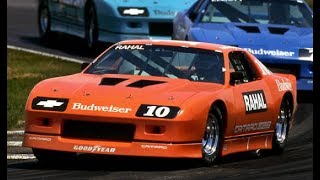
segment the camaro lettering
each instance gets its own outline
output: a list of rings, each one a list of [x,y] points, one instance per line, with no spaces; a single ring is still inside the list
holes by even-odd
[[[290,57],[294,56],[295,52],[287,51],[283,51],[276,49],[278,50],[266,50],[261,48],[257,50],[258,49],[245,48],[243,48],[247,50],[251,53],[255,55],[267,55],[271,56],[269,55],[276,56],[283,56]]]
[[[73,105],[71,109],[75,110],[79,110],[94,111],[112,112],[121,113],[127,113],[131,111],[133,109],[127,108],[117,107],[112,105],[108,106],[98,106],[94,104],[88,105],[84,105],[80,103],[73,103]]]
[[[146,148],[157,149],[167,149],[167,146],[157,145],[141,145],[141,148],[145,148],[144,149]]]
[[[267,122],[263,122],[247,124],[239,125],[235,126],[234,133],[242,133],[255,131],[260,130],[264,130],[269,129],[271,125],[271,121],[265,121]]]
[[[135,50],[133,49],[143,50],[143,48],[144,50],[143,45],[117,45],[115,48],[115,50],[128,49],[130,49]]]
[[[80,145],[76,145],[72,148],[75,150],[79,151],[92,152],[92,153],[95,152],[110,153],[114,153],[116,150],[116,148],[104,147],[96,145],[97,146],[86,146]]]
[[[292,84],[289,82],[285,82],[283,78],[280,82],[280,80],[275,80],[276,83],[279,91],[285,91],[290,90],[291,92],[292,88]]]
[[[51,138],[39,137],[29,137],[30,140],[34,140],[43,141],[51,141]]]
[[[261,90],[257,91],[250,92],[244,93],[243,94],[243,98],[245,106],[246,112],[247,113],[257,112],[264,111],[267,109],[266,98],[265,100],[264,92]]]

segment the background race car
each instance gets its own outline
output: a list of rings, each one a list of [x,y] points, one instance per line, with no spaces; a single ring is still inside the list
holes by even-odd
[[[188,10],[178,13],[174,21],[173,39],[207,42],[230,45],[245,48],[253,54],[273,72],[289,73],[297,76],[297,82],[298,90],[313,91],[313,12],[305,2],[301,0],[233,0],[229,1],[217,0],[200,0]]]
[[[297,105],[296,79],[293,75],[272,73],[262,63],[246,50],[235,47],[214,44],[185,41],[155,40],[128,40],[116,44],[112,46],[91,63],[84,64],[82,73],[44,80],[37,84],[30,93],[25,108],[26,125],[23,146],[32,148],[35,155],[40,162],[49,163],[55,162],[60,163],[64,160],[71,160],[79,153],[109,155],[178,158],[198,158],[208,165],[218,162],[223,156],[233,153],[264,149],[276,153],[281,153],[287,144],[289,129],[292,124]]]
[[[108,42],[116,42],[127,39],[140,39],[144,38],[161,39],[170,39],[172,34],[172,20],[178,11],[180,11],[188,8],[197,0],[155,0],[151,1],[147,0],[39,0],[38,13],[39,32],[42,38],[48,40],[51,31],[61,32],[85,38],[89,47],[93,46],[95,42],[99,41]]]

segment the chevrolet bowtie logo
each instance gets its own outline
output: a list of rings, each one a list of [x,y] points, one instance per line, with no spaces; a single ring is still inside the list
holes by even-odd
[[[59,102],[56,100],[48,100],[44,101],[41,101],[36,104],[39,106],[41,106],[49,108],[56,107],[58,107],[62,105],[63,104],[65,103],[63,102]]]

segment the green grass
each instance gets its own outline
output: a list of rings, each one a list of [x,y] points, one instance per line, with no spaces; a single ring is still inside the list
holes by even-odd
[[[313,0],[306,0],[306,4],[307,2],[309,6],[313,9]]]
[[[29,94],[33,87],[40,81],[48,78],[71,74],[75,73],[80,72],[80,64],[69,62],[63,61],[59,59],[37,55],[29,53],[16,50],[8,49],[8,53],[7,80],[7,122],[7,126],[8,130],[16,129],[23,127],[24,123],[24,110],[26,101]]]

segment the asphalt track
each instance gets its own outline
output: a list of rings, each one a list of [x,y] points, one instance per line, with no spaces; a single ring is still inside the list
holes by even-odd
[[[288,146],[284,153],[279,156],[258,156],[254,153],[244,153],[226,156],[223,160],[221,164],[210,167],[202,167],[197,161],[189,160],[137,158],[94,156],[83,155],[79,157],[78,162],[68,166],[59,165],[45,166],[41,165],[35,160],[8,160],[7,171],[7,179],[224,179],[228,180],[239,179],[255,179],[259,180],[268,179],[277,179],[286,180],[295,179],[304,180],[313,179],[313,104],[307,99],[300,97],[304,101],[300,101],[297,112],[295,116],[295,122],[293,127],[290,131]],[[36,0],[7,0],[7,44],[54,54],[88,61],[92,61],[96,54],[92,54],[85,50],[83,41],[77,38],[65,36],[60,36],[53,45],[45,45],[39,41],[36,21]]]

